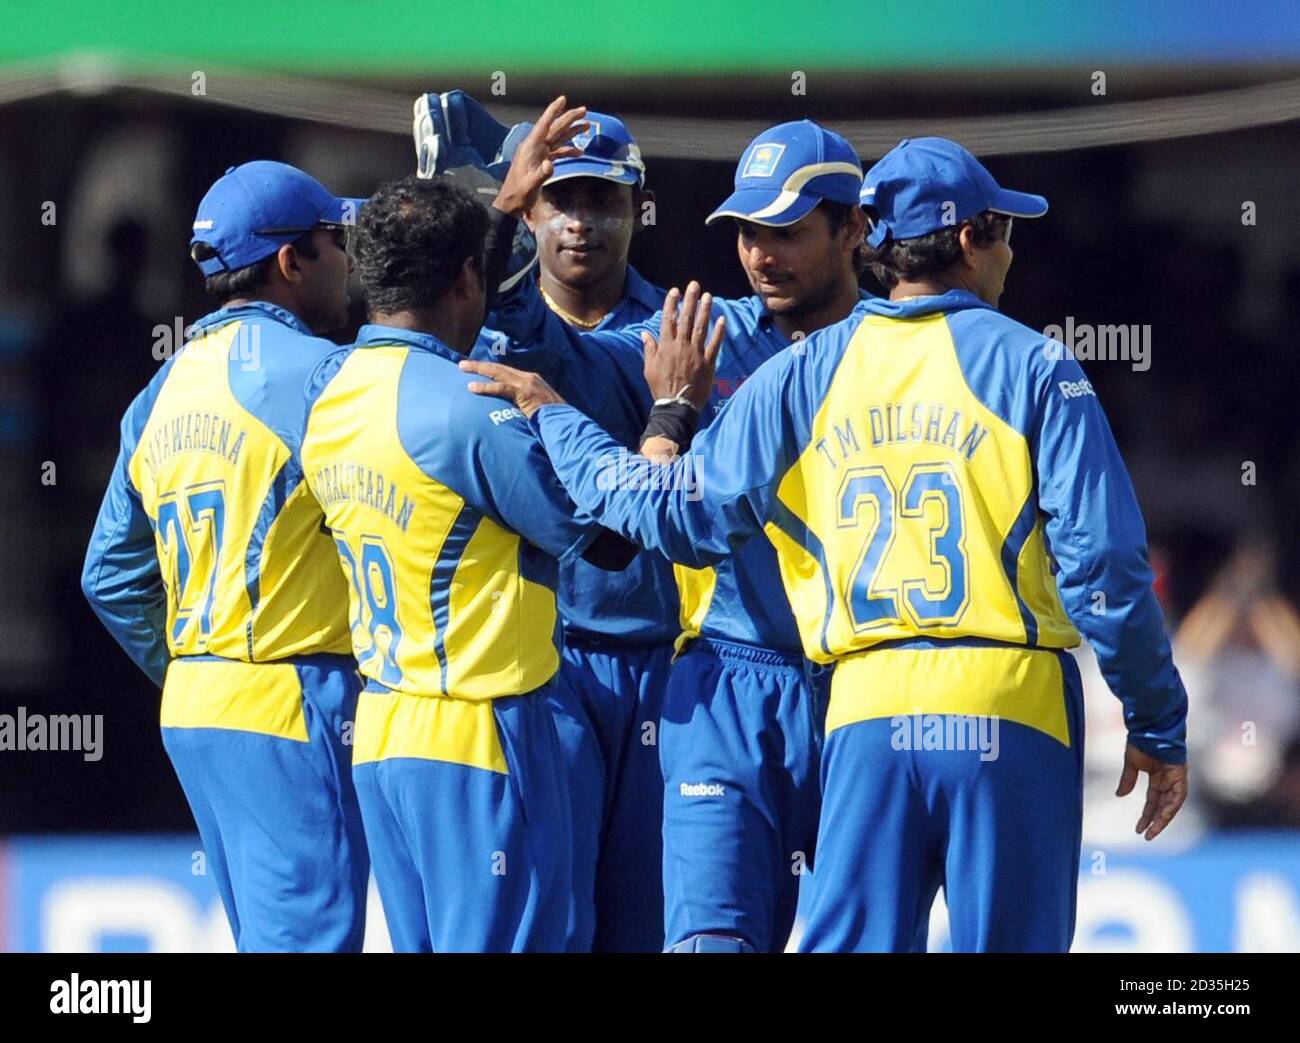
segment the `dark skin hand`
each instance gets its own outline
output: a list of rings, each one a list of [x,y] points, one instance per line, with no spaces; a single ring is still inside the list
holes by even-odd
[[[520,370],[501,364],[465,359],[457,363],[463,371],[490,378],[484,382],[473,382],[467,385],[468,389],[475,394],[497,397],[509,400],[529,419],[542,406],[548,404],[565,404],[563,399],[537,374]]]
[[[1116,795],[1123,798],[1133,791],[1140,771],[1150,775],[1145,805],[1135,831],[1144,834],[1146,840],[1151,841],[1168,826],[1187,799],[1188,791],[1188,769],[1186,764],[1179,765],[1167,764],[1143,752],[1130,744],[1126,746],[1124,766]]]
[[[579,149],[566,143],[587,128],[583,120],[586,114],[585,106],[566,110],[566,97],[559,96],[549,104],[517,149],[503,183],[492,205],[503,213],[518,217],[534,205],[545,181],[553,174],[555,160],[581,154]]]
[[[683,396],[700,412],[710,399],[717,360],[725,333],[725,318],[721,316],[710,326],[712,297],[694,281],[688,284],[684,297],[675,286],[665,297],[658,340],[648,332],[642,333],[645,378],[655,401]]]
[[[700,409],[708,402],[712,387],[713,374],[725,329],[725,320],[721,317],[709,328],[711,298],[708,294],[700,295],[699,284],[691,282],[679,309],[677,305],[679,290],[673,289],[667,295],[659,339],[643,333],[646,350],[646,378],[656,398],[672,398],[685,387],[684,396]],[[466,359],[459,363],[460,369],[491,379],[466,385],[473,393],[508,399],[529,418],[545,404],[564,404],[564,400],[537,374],[500,364]],[[661,456],[672,444],[668,443],[645,455]]]

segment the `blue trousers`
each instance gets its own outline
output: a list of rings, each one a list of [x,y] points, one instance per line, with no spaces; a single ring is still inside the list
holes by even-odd
[[[672,669],[664,701],[661,752],[664,780],[664,863],[666,941],[668,949],[700,934],[738,938],[758,952],[782,952],[792,928],[801,879],[812,869],[820,806],[819,769],[824,707],[821,683],[811,677],[803,658],[739,643],[702,638],[694,640]]]
[[[661,829],[663,784],[659,754],[660,709],[673,655],[672,644],[641,646],[582,641],[566,635],[560,672],[551,694],[551,704],[568,774],[574,826],[575,907],[571,916],[569,950],[574,951],[625,952],[660,952],[663,946],[663,902]]]
[[[1003,719],[942,714],[883,717],[842,725],[827,735],[822,770],[824,795],[817,870],[812,879],[801,951],[925,951],[930,909],[939,887],[945,888],[953,951],[1067,952],[1073,935],[1082,825],[1083,711],[1078,671],[1070,655],[1059,653],[1069,745],[1037,728]],[[994,741],[982,748],[969,741],[973,727]]]
[[[354,776],[377,881],[394,949],[401,952],[563,951],[572,903],[572,836],[566,775],[545,690],[480,703],[366,690],[358,715],[357,754]],[[437,758],[485,756],[489,763],[467,763]],[[386,745],[371,732],[392,729]]]
[[[360,681],[350,657],[319,655],[283,663],[253,664],[194,657],[172,663],[163,694],[163,742],[192,809],[204,848],[206,867],[216,884],[239,951],[361,951],[370,863],[350,771],[350,736]],[[273,728],[280,734],[254,731],[252,727]]]

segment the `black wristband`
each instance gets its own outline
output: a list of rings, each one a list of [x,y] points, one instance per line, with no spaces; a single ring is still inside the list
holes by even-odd
[[[653,406],[639,444],[640,447],[651,437],[663,437],[675,443],[679,453],[684,453],[689,447],[699,423],[700,413],[691,404],[676,401]]]
[[[489,218],[485,242],[484,279],[487,299],[486,311],[490,312],[494,307],[500,285],[506,277],[513,248],[513,243],[518,222],[516,218],[490,205],[487,209]]]

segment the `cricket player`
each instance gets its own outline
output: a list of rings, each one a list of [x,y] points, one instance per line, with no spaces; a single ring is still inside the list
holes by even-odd
[[[550,696],[569,774],[573,805],[576,906],[570,947],[577,951],[661,951],[663,942],[662,823],[663,787],[657,739],[663,696],[678,634],[678,593],[671,563],[658,554],[642,553],[622,572],[608,572],[578,558],[560,568],[559,604],[564,636],[560,674]],[[618,331],[648,318],[660,308],[665,291],[647,282],[628,261],[628,249],[652,194],[645,190],[645,168],[638,146],[625,125],[616,116],[588,110],[585,130],[572,140],[579,154],[557,160],[535,203],[521,217],[536,239],[538,263],[518,297],[530,306],[529,327],[551,331],[524,348],[488,331],[471,357],[487,360],[517,359],[526,369],[534,366],[620,442],[634,447],[652,404],[638,351],[600,355],[594,368],[573,360],[563,331]],[[565,351],[536,350],[538,342],[564,343]]]
[[[818,662],[835,663],[823,764],[823,816],[803,950],[923,950],[932,898],[945,887],[954,950],[1066,951],[1073,933],[1082,811],[1082,710],[1079,674],[1066,650],[1086,634],[1123,709],[1129,734],[1118,795],[1130,793],[1140,771],[1150,779],[1137,830],[1151,840],[1168,825],[1186,798],[1185,696],[1153,592],[1141,513],[1095,392],[1068,351],[995,310],[1013,254],[1008,243],[1012,219],[1045,214],[1045,198],[1003,189],[969,152],[945,138],[905,140],[868,172],[862,196],[875,221],[868,245],[891,297],[809,337],[802,352],[786,352],[764,366],[672,469],[695,468],[703,495],[692,499],[673,482],[649,481],[654,464],[638,460],[640,487],[602,488],[597,461],[618,445],[531,376],[502,370],[478,390],[509,394],[531,419],[567,489],[607,525],[688,565],[714,561],[764,529],[775,541],[806,652]],[[659,346],[709,376],[704,326],[684,307],[678,333]]]
[[[659,718],[658,747],[662,772],[664,946],[674,951],[780,951],[792,925],[800,875],[811,865],[819,802],[817,762],[821,713],[770,542],[756,539],[730,557],[675,571],[680,593],[679,656],[670,673]],[[707,220],[736,220],[738,257],[755,292],[742,300],[708,300],[724,332],[716,382],[697,391],[703,424],[715,418],[735,391],[762,363],[811,331],[846,318],[863,303],[854,260],[866,225],[858,205],[862,167],[852,147],[839,136],[807,120],[773,126],[752,141],[736,166],[735,191]],[[640,324],[588,333],[552,320],[526,281],[498,301],[494,324],[512,339],[504,360],[544,374],[560,372],[583,412],[597,418],[611,407],[591,404],[600,395],[639,407],[622,413],[616,451],[605,458],[606,476],[616,481],[623,462],[633,456],[653,400],[674,400],[685,390],[670,368],[660,371],[645,366],[645,353],[673,320],[683,295],[672,290],[662,311]],[[633,802],[617,786],[611,794],[615,815],[651,823],[646,805]],[[611,902],[635,900],[630,889],[607,895]],[[645,832],[625,834],[651,851]]]
[[[467,191],[448,183],[411,177],[380,188],[363,212],[355,253],[371,319],[354,346],[326,360],[308,387],[312,404],[302,451],[307,480],[324,509],[351,592],[353,648],[367,683],[358,707],[353,764],[367,835],[394,947],[401,951],[559,951],[566,946],[573,891],[570,812],[565,767],[546,695],[559,666],[556,590],[559,564],[581,555],[602,568],[622,568],[636,549],[575,512],[521,414],[470,394],[455,364],[478,342],[487,302],[484,258],[488,216]],[[522,145],[494,206],[513,216],[531,204],[581,109],[561,114],[558,100]]]
[[[208,863],[240,951],[360,951],[369,865],[350,770],[349,736],[360,680],[350,653],[346,591],[320,511],[304,484],[299,452],[304,420],[303,383],[315,366],[338,346],[319,336],[347,322],[348,231],[363,200],[337,198],[304,172],[279,162],[257,161],[229,169],[202,198],[194,221],[191,253],[220,309],[195,322],[192,336],[136,398],[122,419],[120,452],[90,542],[82,578],[85,595],[112,635],[162,691],[161,719],[163,742],[194,813]]]

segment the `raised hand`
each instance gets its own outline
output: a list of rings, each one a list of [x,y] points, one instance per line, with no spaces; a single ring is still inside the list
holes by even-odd
[[[644,372],[654,400],[683,396],[701,411],[710,399],[717,359],[725,332],[725,319],[721,316],[710,326],[712,296],[702,292],[699,284],[692,280],[683,296],[675,286],[667,293],[662,314],[659,339],[648,333],[642,333],[645,357]]]
[[[554,173],[554,160],[580,154],[580,150],[568,143],[588,126],[583,121],[587,111],[585,107],[566,109],[566,97],[559,96],[547,106],[529,133],[516,149],[504,181],[493,203],[495,208],[516,218],[533,205],[543,184]]]

